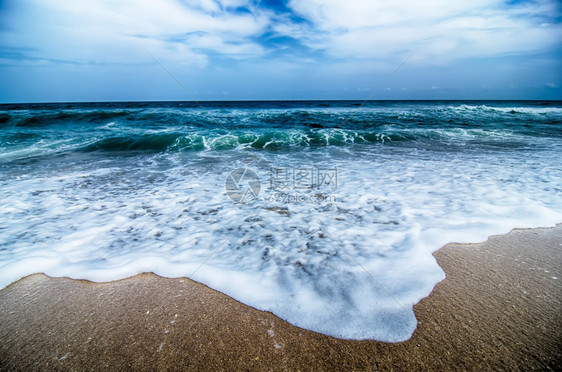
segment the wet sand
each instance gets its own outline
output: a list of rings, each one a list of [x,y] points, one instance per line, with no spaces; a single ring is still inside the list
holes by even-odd
[[[382,371],[441,370],[562,370],[562,224],[553,229],[515,230],[506,235],[491,237],[486,243],[469,245],[449,244],[434,254],[447,276],[430,295],[414,307],[419,326],[410,340],[396,344],[368,341],[345,341],[299,329],[269,313],[255,310],[205,286],[187,279],[165,279],[149,273],[110,283],[93,283],[62,278],[54,279],[41,274],[29,276],[0,291],[0,370],[13,371],[48,370],[292,370],[357,370]]]

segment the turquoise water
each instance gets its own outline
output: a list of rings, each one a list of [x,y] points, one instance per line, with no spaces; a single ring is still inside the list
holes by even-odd
[[[22,158],[38,155],[60,154],[75,151],[88,152],[100,150],[121,152],[134,151],[158,152],[242,149],[267,150],[327,146],[343,146],[355,144],[385,144],[395,146],[414,146],[433,149],[462,146],[466,148],[509,147],[519,148],[535,137],[560,137],[561,106],[555,102],[357,102],[313,101],[309,102],[217,102],[198,105],[187,103],[116,103],[21,105],[4,105],[0,113],[0,123],[3,135],[0,143],[3,157]],[[27,155],[17,156],[18,150]]]

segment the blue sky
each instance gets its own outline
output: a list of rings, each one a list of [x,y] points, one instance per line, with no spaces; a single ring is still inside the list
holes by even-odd
[[[151,100],[187,100],[191,99],[153,59],[152,55],[200,100],[277,99],[471,99],[562,99],[562,4],[555,0],[518,1],[482,0],[461,1],[441,0],[410,1],[402,0],[169,0],[151,1],[129,0],[116,1],[106,0],[0,0],[0,102],[106,101]],[[374,91],[406,58],[405,63],[381,89]]]

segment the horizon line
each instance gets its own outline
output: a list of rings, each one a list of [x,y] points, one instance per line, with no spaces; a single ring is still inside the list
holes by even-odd
[[[452,98],[442,99],[434,98],[424,99],[414,98],[412,99],[371,99],[367,100],[359,99],[242,99],[220,100],[129,100],[111,100],[89,101],[38,101],[0,102],[0,106],[7,105],[24,105],[35,104],[40,105],[63,104],[116,104],[120,103],[124,104],[131,103],[188,103],[196,105],[203,103],[238,103],[261,102],[361,102],[365,103],[370,102],[410,102],[414,101],[421,102],[430,102],[434,101],[451,102],[481,101],[512,102],[562,102],[562,99],[507,99],[461,98]]]

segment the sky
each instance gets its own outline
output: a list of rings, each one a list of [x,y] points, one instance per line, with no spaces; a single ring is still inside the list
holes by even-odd
[[[477,0],[463,1],[441,0],[178,0],[0,0],[0,102],[139,101],[172,100],[387,99],[562,99],[562,2],[558,0]]]

